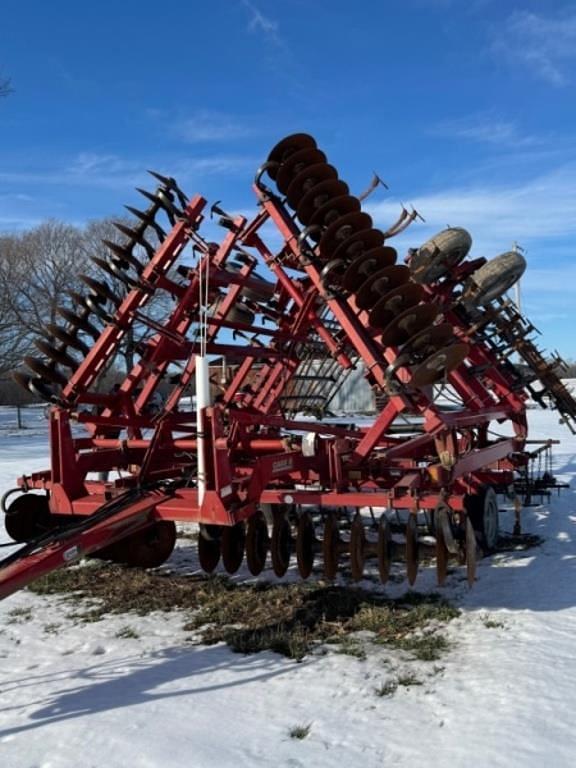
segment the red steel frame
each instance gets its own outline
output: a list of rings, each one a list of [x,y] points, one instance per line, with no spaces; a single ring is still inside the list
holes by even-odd
[[[178,410],[179,400],[194,375],[196,345],[186,336],[198,313],[200,271],[208,269],[212,284],[227,291],[208,327],[208,354],[231,355],[243,359],[219,403],[205,410],[209,485],[201,507],[195,487],[181,487],[153,505],[155,518],[230,525],[251,515],[262,504],[300,504],[390,507],[414,511],[433,508],[443,499],[455,510],[463,510],[465,496],[487,480],[502,486],[510,483],[526,439],[525,394],[515,392],[489,348],[472,343],[467,361],[446,377],[466,405],[456,413],[440,411],[426,391],[394,391],[372,426],[346,429],[332,425],[288,420],[280,413],[279,399],[298,369],[297,342],[320,341],[343,370],[354,366],[350,353],[361,360],[373,385],[386,393],[391,389],[386,370],[397,358],[397,349],[383,347],[368,326],[367,313],[358,311],[353,299],[325,294],[317,265],[301,258],[300,232],[280,202],[255,188],[262,211],[250,222],[238,216],[220,246],[201,247],[197,267],[189,269],[185,287],[168,277],[168,272],[199,227],[205,202],[200,196],[191,199],[183,215],[144,270],[140,286],[132,290],[62,393],[69,406],[53,409],[50,423],[51,469],[19,479],[21,487],[49,490],[51,511],[63,515],[89,515],[112,496],[144,482],[183,478],[190,467],[190,453],[197,450],[195,414]],[[174,310],[162,321],[152,321],[157,332],[147,343],[138,362],[125,378],[117,395],[93,394],[89,389],[115,352],[129,324],[141,316],[153,290],[168,290],[175,298]],[[237,247],[253,249],[275,278],[277,328],[255,327],[227,319],[246,286],[254,285],[251,275],[258,259],[233,274],[221,270]],[[171,361],[184,361],[184,368],[159,417],[146,416],[145,408]],[[268,335],[269,344],[253,343],[244,346],[216,343],[222,328]],[[401,414],[419,414],[423,419],[422,433],[402,438],[391,434],[392,425]],[[514,427],[514,437],[487,441],[486,428],[493,420],[509,420]],[[318,433],[317,454],[304,456],[297,436],[287,438],[285,433],[298,430]],[[260,235],[263,224],[271,220],[283,238],[284,246],[275,254]],[[122,468],[127,476],[107,484],[86,479],[87,473]],[[327,306],[346,338],[336,337],[319,315],[318,303]],[[234,405],[235,395],[255,374],[258,384],[240,408]],[[467,331],[451,311],[447,294],[445,312],[461,337],[467,339]],[[73,437],[70,415],[88,429],[88,437]],[[124,438],[106,436],[110,428],[126,430]],[[80,405],[98,406],[100,414],[82,412]],[[397,373],[400,383],[408,381],[409,372],[401,367]],[[481,378],[474,374],[475,366],[485,369]]]

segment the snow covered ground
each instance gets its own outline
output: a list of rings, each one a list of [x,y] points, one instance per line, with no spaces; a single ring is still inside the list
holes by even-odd
[[[178,613],[112,617],[96,623],[80,624],[66,618],[58,600],[21,592],[0,603],[0,765],[4,768],[189,768],[276,766],[299,767],[466,766],[573,766],[576,761],[576,733],[572,722],[576,698],[576,499],[571,488],[545,506],[525,510],[524,529],[544,537],[542,546],[525,552],[501,553],[480,563],[477,584],[469,591],[462,571],[454,572],[444,590],[464,611],[445,631],[455,645],[439,663],[415,662],[384,648],[371,651],[365,661],[341,654],[311,655],[299,664],[271,653],[244,656],[232,653],[226,646],[193,645]],[[33,430],[0,432],[0,492],[13,486],[16,475],[47,466],[46,430],[39,421]],[[562,441],[555,454],[555,470],[560,479],[570,482],[576,473],[576,441],[549,411],[531,410],[532,436],[559,437]],[[378,697],[374,690],[404,670],[414,674],[424,684],[399,687],[393,696]],[[435,576],[430,568],[419,576],[416,589],[435,590]],[[310,725],[309,735],[301,741],[289,737],[289,730],[297,725]],[[405,583],[390,588],[392,595],[408,588]]]

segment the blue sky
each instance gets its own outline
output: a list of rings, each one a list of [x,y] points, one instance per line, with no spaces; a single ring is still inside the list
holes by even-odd
[[[74,223],[120,213],[122,203],[138,204],[134,186],[146,184],[146,167],[174,174],[189,195],[196,191],[232,210],[250,211],[254,204],[250,185],[256,168],[277,140],[291,131],[311,131],[354,192],[363,190],[375,169],[391,186],[369,199],[377,224],[388,225],[398,216],[400,201],[415,205],[425,218],[398,241],[399,250],[417,245],[446,224],[468,227],[474,239],[473,254],[490,257],[509,249],[515,239],[526,249],[530,268],[523,282],[524,309],[543,332],[543,344],[576,358],[574,333],[576,269],[576,2],[514,2],[490,0],[419,0],[356,2],[337,0],[223,0],[158,3],[145,0],[27,3],[3,0],[0,33],[0,73],[11,78],[15,93],[0,102],[0,232],[23,229],[51,217]]]

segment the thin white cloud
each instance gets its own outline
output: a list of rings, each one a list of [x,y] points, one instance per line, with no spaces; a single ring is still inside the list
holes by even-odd
[[[177,137],[189,143],[195,143],[221,141],[228,141],[253,135],[255,130],[235,118],[223,113],[206,110],[200,110],[191,116],[180,120],[175,123],[173,131]]]
[[[558,88],[567,85],[572,79],[571,67],[576,59],[576,7],[567,7],[555,15],[546,16],[528,11],[515,11],[506,20],[494,37],[492,48],[498,55],[525,66],[538,78]]]
[[[249,12],[248,30],[252,32],[262,34],[268,40],[276,45],[282,46],[282,42],[279,33],[279,25],[277,21],[265,15],[249,0],[241,0],[242,4]]]
[[[390,241],[401,248],[416,247],[437,231],[447,226],[463,226],[470,231],[474,241],[473,255],[490,257],[509,249],[515,241],[528,248],[532,259],[544,260],[546,256],[545,248],[566,257],[568,249],[566,239],[576,240],[576,164],[569,164],[545,175],[537,176],[523,183],[505,185],[487,184],[453,188],[415,197],[410,201],[426,220],[425,224],[415,223],[402,235]],[[366,206],[378,226],[387,226],[398,217],[400,202],[386,200]]]
[[[154,169],[164,174],[173,175],[182,183],[199,177],[225,173],[231,174],[243,169],[257,167],[257,159],[245,156],[223,155],[213,155],[188,159],[162,159],[126,160],[114,155],[102,155],[90,152],[85,152],[77,155],[61,167],[56,166],[39,170],[0,171],[0,180],[14,184],[31,184],[61,186],[88,186],[115,189],[125,189],[135,186],[146,185],[146,180],[150,178],[145,169]]]
[[[522,135],[515,122],[502,119],[492,113],[479,113],[472,115],[442,121],[430,129],[429,134],[442,137],[457,138],[504,147],[524,148],[540,144],[541,140],[533,136]]]

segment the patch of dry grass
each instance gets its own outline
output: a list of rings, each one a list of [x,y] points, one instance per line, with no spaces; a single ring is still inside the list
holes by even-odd
[[[173,575],[160,571],[145,571],[98,563],[90,563],[59,570],[32,584],[30,588],[38,594],[59,595],[75,606],[70,618],[82,621],[98,621],[106,615],[133,613],[144,615],[154,611],[180,610],[189,615],[184,630],[198,633],[204,643],[226,642],[235,652],[248,653],[271,650],[299,661],[314,648],[328,642],[338,645],[342,652],[364,658],[366,641],[384,644],[410,651],[415,658],[435,660],[448,648],[438,628],[460,613],[437,594],[410,593],[393,601],[381,593],[358,588],[299,582],[290,584],[236,583],[224,577]],[[357,640],[353,635],[358,632],[371,633],[368,640]]]

